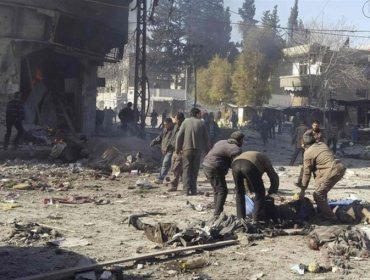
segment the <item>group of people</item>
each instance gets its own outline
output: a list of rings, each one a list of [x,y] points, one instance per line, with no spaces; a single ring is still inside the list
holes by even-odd
[[[201,111],[197,108],[193,108],[190,113],[190,117],[185,119],[182,113],[176,115],[174,125],[171,118],[166,118],[163,131],[157,138],[152,141],[151,145],[160,144],[163,156],[162,167],[156,182],[162,183],[168,173],[172,161],[172,169],[175,177],[171,183],[170,191],[176,191],[181,176],[183,184],[183,191],[185,195],[197,195],[197,179],[201,162],[202,151],[206,153],[202,165],[203,170],[213,189],[214,195],[214,215],[216,219],[224,210],[224,206],[228,193],[227,183],[225,177],[231,168],[235,185],[237,218],[243,219],[247,217],[245,197],[247,191],[255,194],[253,218],[256,222],[268,219],[266,208],[266,203],[268,196],[278,193],[279,185],[279,177],[273,167],[271,160],[263,153],[255,151],[243,151],[244,134],[240,131],[235,131],[230,135],[229,139],[217,141],[212,145],[205,121],[202,118]],[[327,194],[332,188],[343,176],[346,170],[342,163],[334,157],[334,153],[330,149],[323,141],[323,135],[318,122],[314,122],[311,130],[296,127],[298,132],[302,131],[300,148],[303,152],[303,165],[296,186],[300,188],[299,199],[304,199],[306,190],[313,174],[315,181],[315,189],[313,197],[322,216],[329,219],[336,219],[327,201]],[[267,191],[261,177],[266,173],[271,183]]]
[[[269,143],[268,139],[274,139],[276,135],[276,125],[278,129],[278,133],[282,133],[282,118],[280,114],[277,114],[277,115],[273,113],[268,111],[264,111],[261,117],[255,113],[252,117],[251,122],[252,127],[260,133],[262,141],[263,141],[263,145],[265,145]]]
[[[105,107],[103,111],[98,109],[96,111],[96,117],[95,121],[96,127],[98,133],[101,131],[105,133],[107,133],[111,132],[112,128],[114,122],[116,122],[116,117],[117,115],[115,111],[110,107],[109,108]]]
[[[279,178],[270,160],[265,154],[255,151],[243,151],[244,134],[237,130],[230,135],[229,139],[217,141],[218,127],[213,114],[203,115],[199,108],[191,108],[190,117],[186,118],[183,113],[177,113],[174,123],[172,118],[163,118],[163,129],[160,135],[151,142],[151,146],[160,144],[163,157],[162,164],[159,175],[155,182],[162,183],[171,169],[173,173],[173,178],[169,191],[176,191],[182,176],[183,189],[184,195],[197,195],[197,179],[201,163],[202,153],[206,153],[202,165],[206,177],[210,182],[214,192],[214,216],[218,217],[223,211],[228,192],[225,176],[231,168],[236,190],[236,199],[237,217],[242,219],[246,217],[245,195],[247,191],[255,194],[253,218],[256,221],[261,221],[267,218],[265,211],[266,197],[278,192],[279,184]],[[322,216],[329,219],[335,219],[335,215],[329,206],[327,200],[327,194],[344,175],[346,169],[342,163],[334,157],[338,131],[337,126],[333,123],[327,131],[327,145],[324,141],[325,137],[318,121],[313,121],[311,130],[307,128],[302,119],[295,129],[292,142],[296,147],[290,163],[292,166],[300,152],[303,156],[303,165],[296,184],[300,189],[300,198],[304,199],[312,174],[315,179],[315,189],[313,197]],[[4,149],[8,149],[12,127],[17,128],[17,134],[14,140],[14,145],[17,145],[24,131],[22,124],[24,117],[24,108],[23,103],[20,99],[20,93],[16,92],[12,100],[8,102],[6,110],[6,132],[4,142]],[[120,111],[119,116],[124,128],[129,130],[136,120],[131,101]],[[267,194],[262,178],[264,172],[269,176],[270,185]],[[333,144],[332,150],[328,147]]]
[[[213,113],[202,114],[199,108],[193,108],[190,112],[190,117],[185,120],[184,114],[180,112],[175,117],[175,124],[170,117],[163,120],[163,129],[159,136],[152,140],[151,146],[160,145],[163,158],[160,173],[155,182],[161,184],[170,170],[174,172],[174,178],[171,183],[170,191],[176,191],[181,176],[184,187],[184,192],[188,195],[195,195],[197,192],[196,183],[200,165],[201,156],[203,151],[208,151],[218,138],[219,133],[219,129]]]

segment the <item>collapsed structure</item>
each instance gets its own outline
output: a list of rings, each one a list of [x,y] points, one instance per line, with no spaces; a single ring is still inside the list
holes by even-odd
[[[80,0],[0,0],[0,80],[0,129],[4,129],[6,103],[11,99],[14,92],[20,91],[25,105],[26,116],[25,125],[41,125],[45,127],[66,129],[73,132],[81,132],[90,136],[95,130],[96,94],[96,87],[104,84],[104,80],[97,77],[97,68],[105,62],[116,62],[122,58],[124,47],[128,39],[128,26],[129,0],[102,0],[96,1]]]

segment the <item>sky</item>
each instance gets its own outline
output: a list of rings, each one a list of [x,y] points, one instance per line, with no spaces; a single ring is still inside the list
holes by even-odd
[[[317,22],[322,23],[325,29],[336,29],[337,23],[341,21],[345,21],[345,26],[351,27],[351,30],[368,31],[368,32],[355,33],[361,36],[369,37],[369,38],[353,38],[353,40],[361,40],[361,44],[366,44],[370,45],[370,4],[370,0],[298,0],[298,18],[303,20],[304,24],[308,24],[314,20]],[[263,11],[269,10],[272,11],[274,6],[278,5],[278,12],[281,27],[287,27],[288,19],[291,9],[294,4],[294,0],[255,0],[256,12],[255,20],[260,20]],[[243,0],[224,0],[224,5],[225,7],[229,6],[231,11],[238,12],[238,8],[242,7]],[[237,30],[237,25],[233,25],[232,40],[235,41],[240,41],[240,36]],[[237,14],[231,13],[231,22],[237,22],[241,20]]]

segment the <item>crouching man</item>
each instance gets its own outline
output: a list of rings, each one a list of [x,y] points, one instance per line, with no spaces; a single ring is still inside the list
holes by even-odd
[[[249,151],[243,153],[234,159],[232,166],[232,172],[235,184],[236,192],[236,197],[237,217],[243,220],[246,216],[246,207],[245,202],[246,186],[250,193],[255,193],[253,220],[257,222],[265,220],[265,203],[266,199],[265,188],[262,178],[263,174],[266,172],[270,180],[270,187],[268,191],[269,196],[271,194],[277,193],[279,186],[279,178],[273,167],[269,158],[262,153],[254,151]]]
[[[221,140],[215,143],[215,144],[205,157],[203,163],[203,168],[205,175],[210,182],[212,186],[214,193],[214,217],[216,218],[223,212],[223,208],[227,197],[228,191],[226,182],[225,177],[228,171],[231,166],[232,160],[237,156],[242,153],[241,147],[243,143],[244,135],[241,131],[236,131],[231,134],[230,139],[226,140]]]
[[[311,177],[311,173],[314,173],[315,183],[315,190],[313,194],[313,198],[315,201],[322,217],[335,220],[335,215],[329,206],[327,200],[327,194],[339,180],[343,178],[346,169],[342,163],[334,157],[333,153],[325,143],[316,141],[312,133],[308,133],[303,136],[304,148],[305,148],[303,164],[303,175],[302,182],[300,186],[301,190],[300,194],[300,198],[303,199]]]

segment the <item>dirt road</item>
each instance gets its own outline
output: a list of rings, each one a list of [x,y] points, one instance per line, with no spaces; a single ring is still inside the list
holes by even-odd
[[[142,232],[128,226],[128,216],[135,213],[150,213],[142,220],[148,223],[165,222],[174,222],[181,228],[198,221],[210,219],[212,213],[212,208],[199,212],[189,207],[186,202],[205,205],[212,203],[214,197],[201,195],[188,197],[179,192],[167,193],[168,186],[152,184],[153,188],[149,189],[136,187],[137,179],[153,182],[156,174],[146,174],[132,175],[124,173],[112,180],[84,167],[69,165],[56,165],[29,161],[25,162],[14,160],[0,165],[0,176],[2,187],[0,191],[0,260],[0,279],[11,279],[74,266],[83,258],[89,258],[95,262],[106,261],[135,255],[163,250],[162,246],[148,240]],[[315,274],[296,275],[290,268],[293,264],[317,262],[322,265],[330,265],[329,261],[322,252],[309,250],[304,236],[284,236],[266,239],[247,244],[242,242],[238,245],[197,254],[207,259],[208,266],[184,272],[176,272],[165,267],[169,260],[165,257],[144,262],[139,270],[137,264],[126,264],[124,271],[125,279],[370,279],[368,272],[368,260],[352,260],[347,275],[330,272]],[[280,177],[280,195],[290,199],[297,190],[292,184],[293,180],[298,174],[298,166],[287,167],[292,151],[288,134],[279,135],[264,147],[256,134],[249,132],[243,149],[263,151],[272,159]],[[330,198],[345,198],[352,194],[363,200],[370,201],[370,172],[369,161],[342,159],[349,171],[330,194]],[[227,178],[230,191],[227,200],[225,210],[226,214],[235,214],[235,202],[232,179],[230,173]],[[68,240],[73,241],[75,246],[61,249],[45,245],[47,241],[59,238],[58,233]],[[81,204],[70,204],[58,203],[54,198],[65,198],[80,195]],[[213,193],[201,170],[198,187],[200,191]],[[32,184],[24,189],[14,189],[14,185],[4,185],[9,182],[20,182],[28,180]],[[15,230],[14,222],[28,226],[32,229],[26,234],[20,234],[21,229]],[[32,223],[45,225],[54,230],[46,233],[32,227]],[[311,197],[313,186],[311,182],[307,196]],[[20,207],[5,210],[15,204]]]

